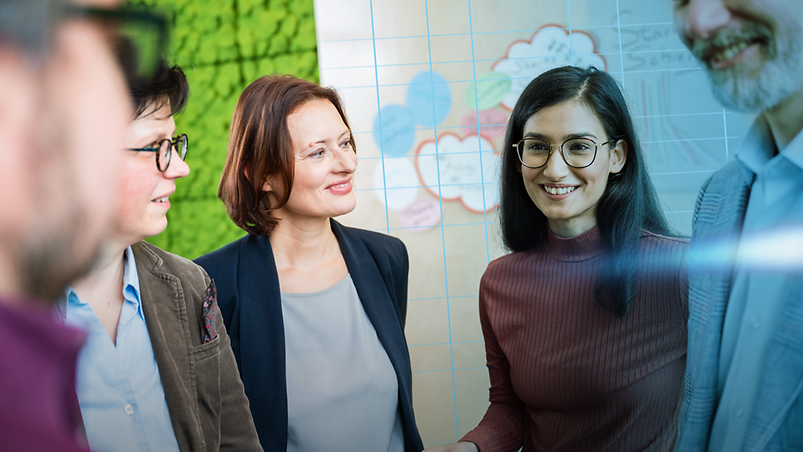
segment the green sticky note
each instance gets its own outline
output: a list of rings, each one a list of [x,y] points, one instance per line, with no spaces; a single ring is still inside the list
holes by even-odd
[[[479,77],[476,82],[471,84],[467,89],[464,96],[465,103],[470,109],[479,110],[486,110],[495,107],[501,103],[501,102],[511,89],[512,83],[509,75],[501,72],[489,72]]]

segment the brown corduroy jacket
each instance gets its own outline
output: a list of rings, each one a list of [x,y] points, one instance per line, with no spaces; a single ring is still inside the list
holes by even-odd
[[[140,242],[132,246],[139,275],[142,308],[164,390],[168,411],[181,452],[219,451],[262,451],[223,320],[215,302],[214,320],[208,319],[205,324],[203,312],[204,298],[208,288],[214,295],[214,286],[206,272],[202,268],[188,260],[160,249],[146,242]],[[204,329],[217,333],[213,340],[204,343]]]

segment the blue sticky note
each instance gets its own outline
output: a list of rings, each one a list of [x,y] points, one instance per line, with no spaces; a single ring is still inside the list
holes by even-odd
[[[373,132],[375,141],[384,155],[390,157],[400,157],[406,154],[412,147],[415,137],[415,123],[412,112],[407,107],[394,104],[383,106],[374,123],[374,127]]]
[[[425,127],[434,127],[440,124],[446,117],[450,111],[452,99],[450,88],[445,79],[436,72],[425,71],[418,74],[413,78],[407,92],[406,101],[408,107],[412,112],[415,122]]]

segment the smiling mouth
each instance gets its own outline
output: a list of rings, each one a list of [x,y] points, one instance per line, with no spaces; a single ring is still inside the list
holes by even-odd
[[[562,195],[567,194],[573,192],[577,188],[576,186],[568,187],[551,187],[544,185],[542,185],[543,190],[548,193],[554,195]]]
[[[749,23],[738,28],[723,30],[710,38],[695,40],[690,50],[698,59],[706,64],[710,69],[718,69],[727,66],[729,62],[742,55],[745,50],[754,45],[762,45],[768,57],[773,57],[773,33],[766,26],[756,23]]]
[[[157,198],[153,200],[153,202],[164,203],[164,202],[168,202],[169,198],[169,196],[165,196],[163,197]]]
[[[328,188],[337,189],[341,189],[346,187],[351,183],[349,182],[348,181],[341,184],[333,185]]]
[[[732,59],[740,54],[748,47],[757,42],[751,42],[741,41],[727,47],[714,49],[710,54],[709,59],[712,64],[716,65]]]

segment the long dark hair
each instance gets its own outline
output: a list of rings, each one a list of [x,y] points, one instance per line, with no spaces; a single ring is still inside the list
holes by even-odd
[[[570,100],[578,100],[592,110],[601,123],[609,139],[622,140],[627,143],[627,155],[625,165],[619,173],[609,175],[606,188],[596,208],[596,219],[608,259],[597,278],[595,297],[601,305],[613,309],[619,317],[624,317],[629,310],[635,293],[639,242],[643,230],[662,235],[672,235],[659,204],[655,190],[649,178],[639,142],[625,100],[615,79],[605,72],[592,67],[587,69],[565,66],[545,72],[532,81],[522,93],[511,114],[508,124],[503,153],[501,179],[500,224],[505,245],[513,252],[528,250],[539,244],[548,234],[547,218],[535,205],[526,191],[520,171],[520,163],[513,145],[522,139],[524,124],[533,115],[542,109]]]

